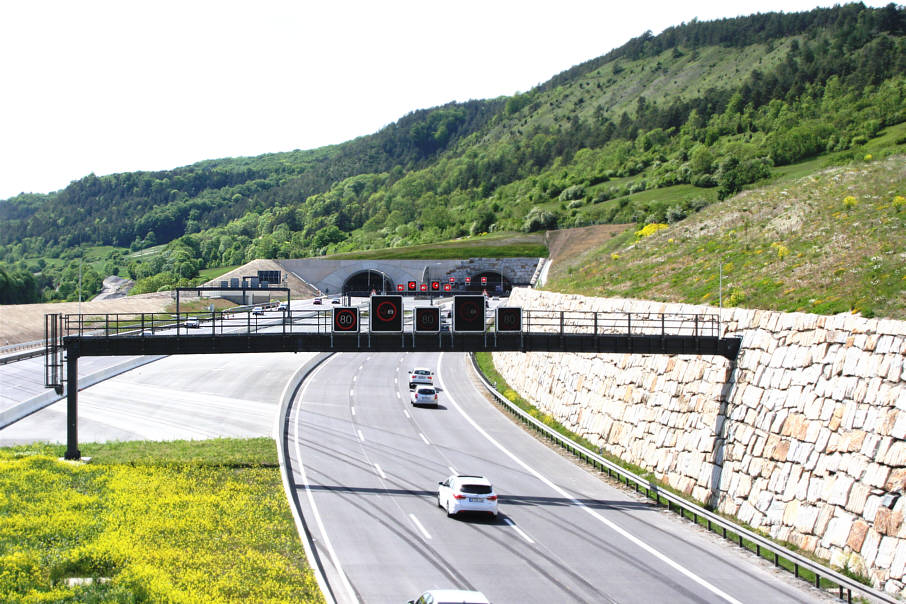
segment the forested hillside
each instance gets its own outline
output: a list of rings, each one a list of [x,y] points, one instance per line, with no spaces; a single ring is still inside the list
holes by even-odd
[[[656,36],[647,33],[602,57],[574,67],[525,94],[416,111],[375,134],[323,149],[205,162],[165,172],[88,176],[57,193],[21,196],[0,202],[0,258],[11,270],[39,273],[47,298],[72,296],[72,260],[89,248],[99,256],[90,269],[99,273],[122,272],[139,279],[139,292],[190,282],[206,267],[235,265],[257,257],[296,257],[433,242],[493,231],[534,231],[609,222],[673,223],[754,183],[780,177],[801,161],[819,158],[823,166],[865,159],[870,144],[906,118],[906,11],[892,4],[878,10],[852,4],[794,14],[774,13],[675,26]],[[906,137],[890,141],[879,154],[903,153]]]

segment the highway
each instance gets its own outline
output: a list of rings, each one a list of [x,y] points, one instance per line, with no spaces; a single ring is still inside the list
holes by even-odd
[[[289,410],[289,461],[305,520],[335,596],[338,602],[403,602],[426,589],[452,587],[481,590],[494,602],[788,602],[821,600],[824,596],[785,577],[733,547],[631,494],[606,482],[534,439],[492,406],[472,383],[465,354],[386,354],[335,354],[306,380]],[[482,474],[491,479],[500,497],[499,518],[449,518],[436,504],[436,483],[453,472]],[[412,408],[408,401],[407,371],[417,365],[436,369],[441,389],[438,408]]]
[[[606,481],[535,439],[488,402],[471,375],[466,355],[460,353],[334,354],[304,382],[288,411],[288,462],[301,512],[337,602],[404,602],[428,588],[458,587],[482,590],[496,604],[515,602],[812,602],[829,598],[695,526]],[[293,373],[314,355],[283,353],[171,356],[91,386],[80,393],[79,441],[273,436],[283,388]],[[450,518],[436,504],[436,483],[454,472],[488,475],[500,496],[500,513],[496,520],[472,517]],[[0,430],[0,446],[38,441],[66,442],[65,399]],[[410,407],[406,372],[417,365],[435,369],[440,388],[439,409]],[[22,377],[12,389],[31,392],[44,375],[25,377],[15,362],[1,375]],[[102,360],[86,359],[85,369]]]

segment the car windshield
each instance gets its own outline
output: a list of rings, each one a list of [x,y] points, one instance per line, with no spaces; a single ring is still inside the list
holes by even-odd
[[[490,494],[492,490],[491,486],[487,485],[475,484],[463,484],[461,487],[461,492],[465,493],[478,494]]]
[[[418,392],[419,395],[433,395],[435,394],[435,390],[433,389],[419,389]]]

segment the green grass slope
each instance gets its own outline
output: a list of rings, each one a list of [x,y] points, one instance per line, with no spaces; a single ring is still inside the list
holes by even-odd
[[[563,292],[718,305],[719,301],[719,274],[723,269],[723,305],[826,314],[853,311],[863,315],[906,319],[906,156],[897,155],[881,160],[870,159],[842,167],[829,168],[748,191],[708,207],[691,217],[645,236],[653,227],[624,233],[572,263],[555,267],[545,288]]]

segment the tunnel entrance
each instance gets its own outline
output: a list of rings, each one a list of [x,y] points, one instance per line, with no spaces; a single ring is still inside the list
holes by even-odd
[[[498,295],[508,296],[512,288],[512,284],[510,280],[497,271],[486,271],[471,275],[471,283],[464,288],[470,291],[478,293],[485,291],[491,296]],[[486,283],[482,285],[482,277],[486,278]]]
[[[347,278],[343,285],[342,295],[365,296],[370,295],[372,291],[378,294],[394,292],[395,286],[392,280],[383,272],[374,270],[365,270],[354,274]]]

